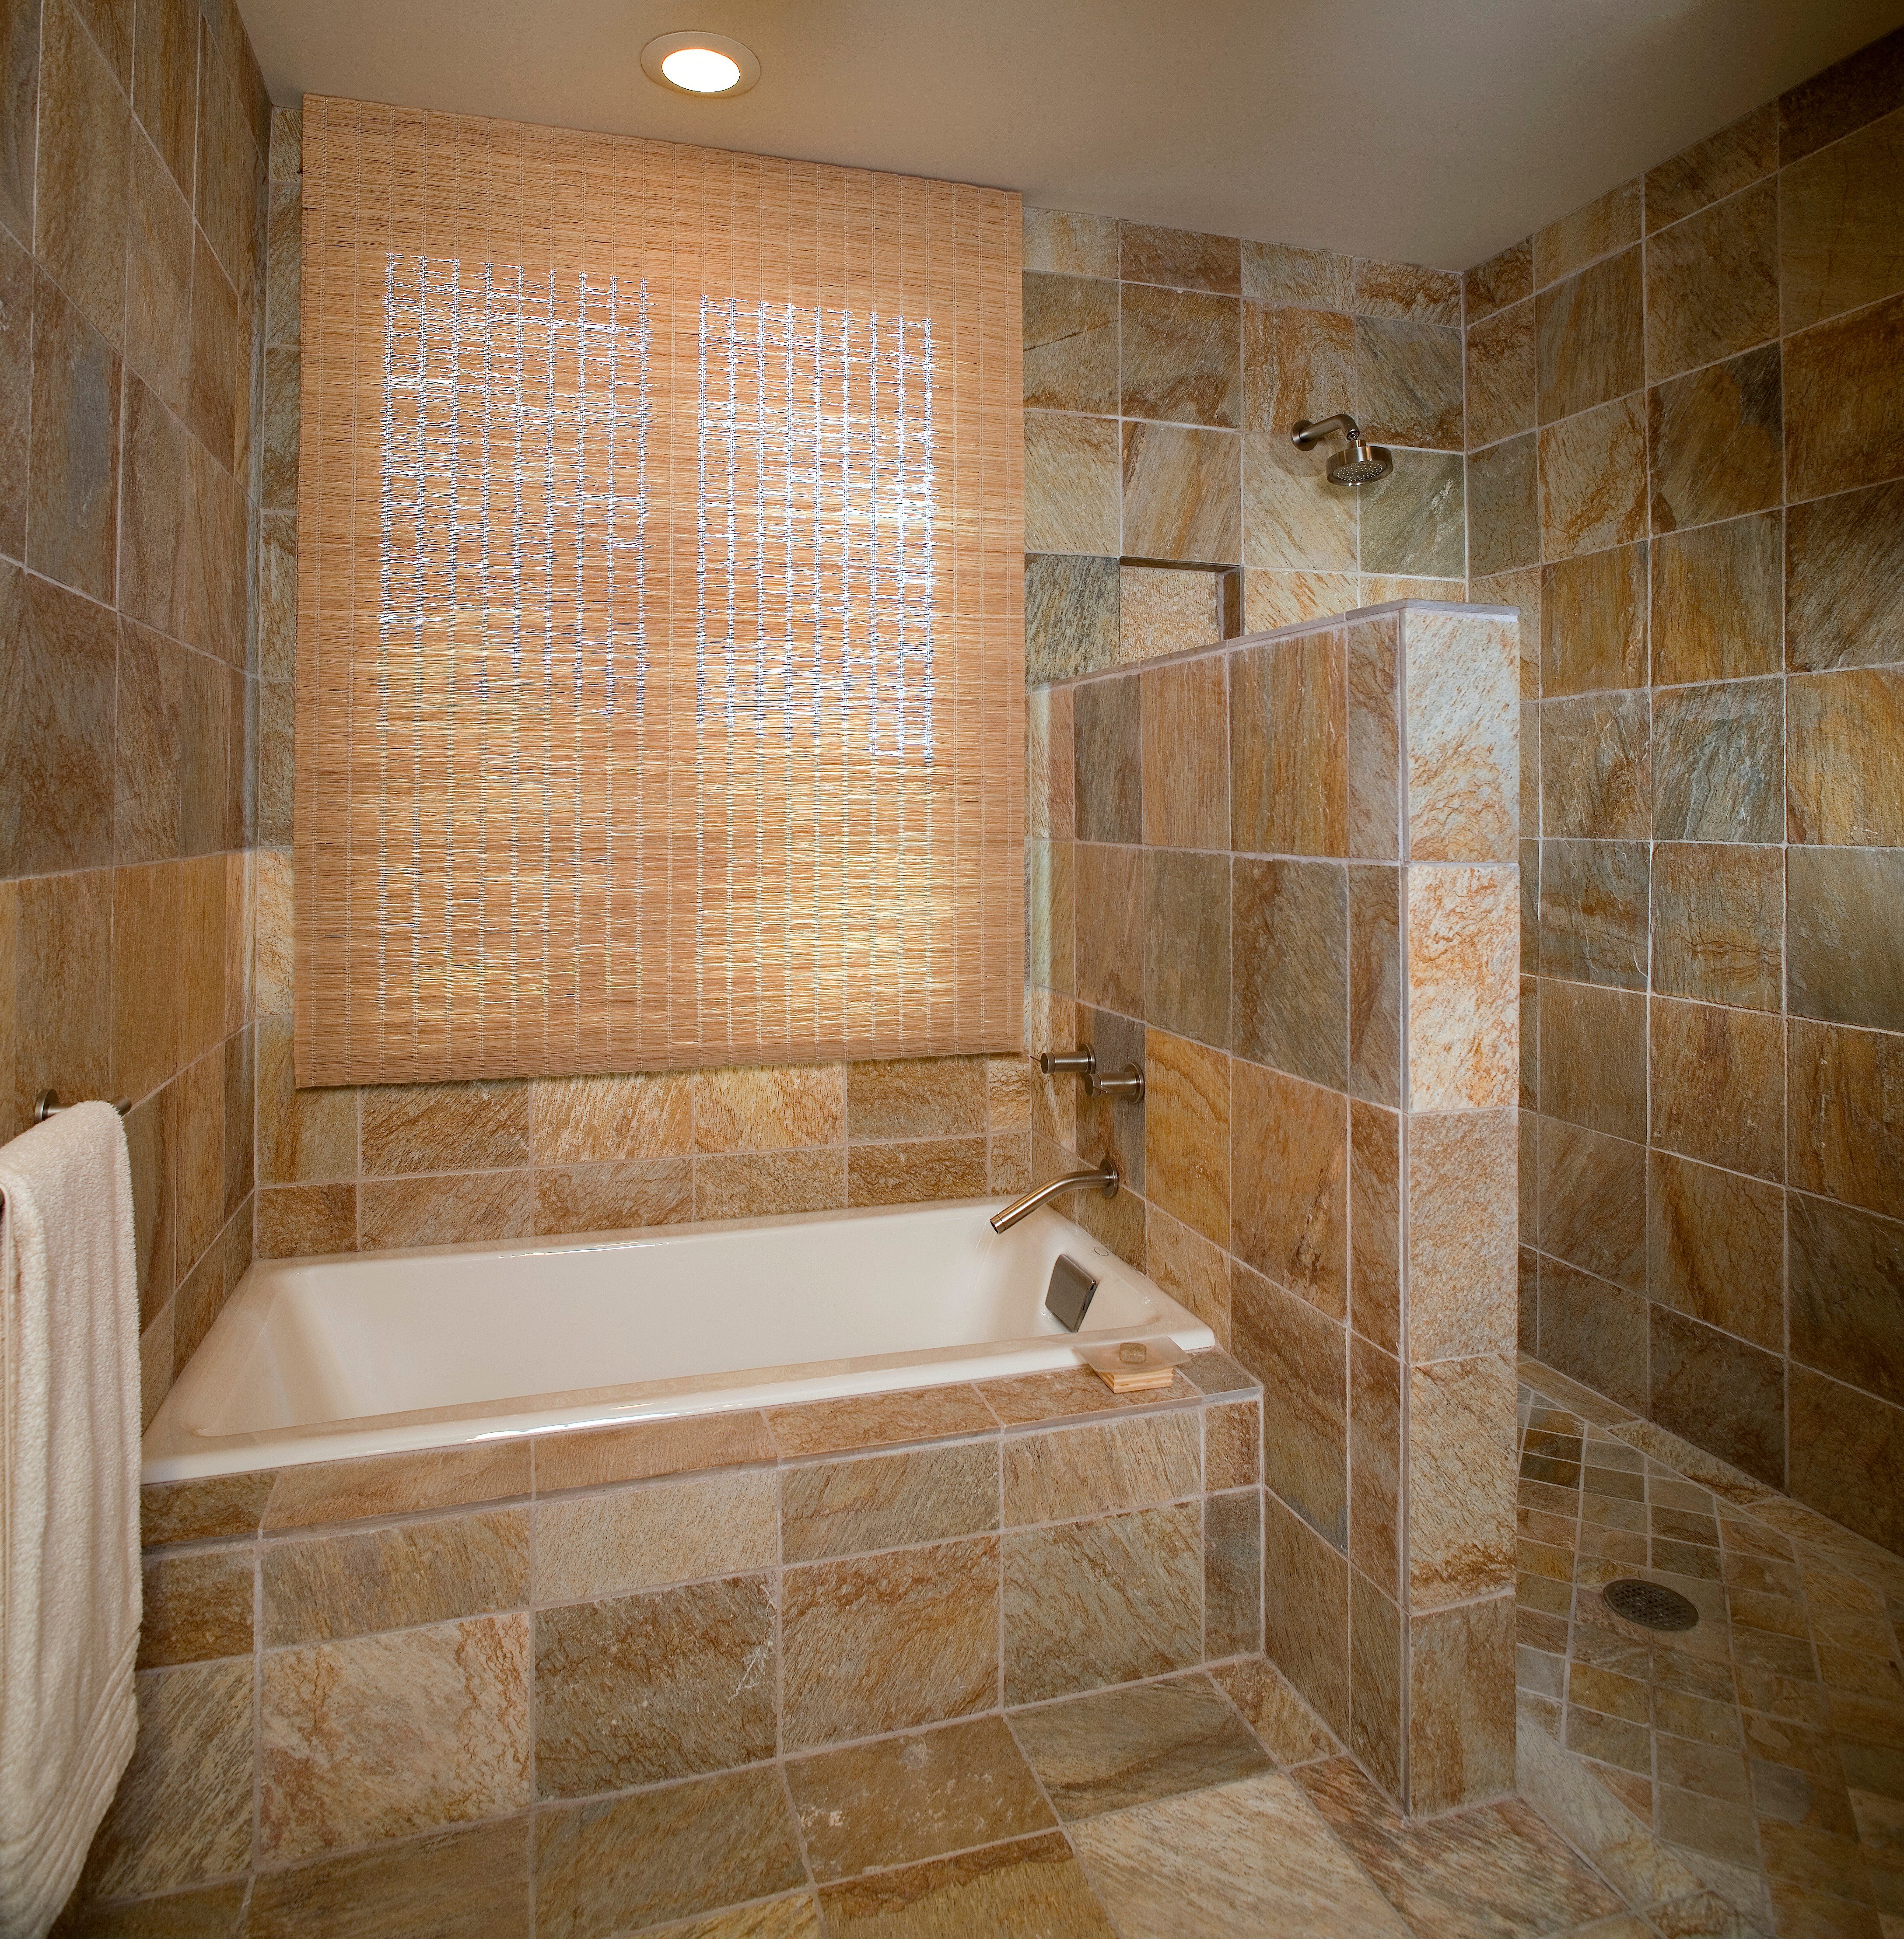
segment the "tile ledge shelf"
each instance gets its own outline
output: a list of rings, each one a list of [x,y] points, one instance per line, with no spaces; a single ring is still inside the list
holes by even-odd
[[[1423,600],[1413,598],[1351,609],[1268,630],[1248,632],[1226,639],[1164,654],[1126,661],[1057,679],[1030,682],[1027,691],[1038,692],[1075,688],[1107,679],[1192,662],[1222,653],[1310,636],[1412,611],[1519,622],[1519,607],[1495,604]]]

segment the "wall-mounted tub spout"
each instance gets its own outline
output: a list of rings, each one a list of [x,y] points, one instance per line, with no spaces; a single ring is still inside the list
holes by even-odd
[[[990,1222],[995,1232],[1002,1234],[1054,1198],[1067,1192],[1095,1187],[1102,1190],[1106,1196],[1115,1196],[1121,1186],[1121,1176],[1114,1163],[1107,1158],[1096,1170],[1078,1172],[1057,1178],[1019,1198],[990,1216]]]

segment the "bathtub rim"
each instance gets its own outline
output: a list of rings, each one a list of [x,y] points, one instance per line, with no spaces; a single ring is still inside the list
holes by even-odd
[[[965,1210],[985,1214],[1010,1201],[1003,1196],[859,1207],[443,1245],[255,1259],[166,1394],[141,1439],[142,1486],[383,1455],[478,1449],[538,1435],[991,1380],[1084,1365],[1074,1338],[1095,1345],[1166,1338],[1188,1355],[1223,1348],[1208,1325],[1127,1260],[1118,1263],[1144,1281],[1162,1309],[1157,1319],[1127,1329],[1084,1329],[1078,1336],[1037,1335],[930,1350],[785,1364],[544,1393],[227,1435],[202,1434],[181,1418],[199,1395],[244,1356],[265,1323],[272,1280],[300,1268],[481,1255],[530,1257],[708,1234],[846,1222],[912,1211]],[[1078,1227],[1096,1247],[1104,1242]]]

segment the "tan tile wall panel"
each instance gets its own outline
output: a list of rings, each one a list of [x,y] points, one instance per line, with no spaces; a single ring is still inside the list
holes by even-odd
[[[1894,33],[1468,273],[1467,346],[1471,595],[1516,605],[1538,653],[1524,663],[1524,969],[1522,1345],[1758,1477],[1904,1551],[1904,1195],[1890,1072],[1904,1057],[1904,976],[1890,913],[1904,880],[1904,724],[1896,702],[1904,653],[1904,311],[1895,241],[1904,217],[1904,97]],[[1533,340],[1524,346],[1513,319],[1531,302]]]
[[[1089,1042],[1106,1069],[1141,1060],[1148,1087],[1140,1103],[1110,1105],[1060,1079],[1033,1084],[1033,1175],[1112,1158],[1125,1189],[1074,1201],[1078,1222],[1200,1315],[1266,1390],[1259,1445],[1236,1480],[1266,1486],[1270,1535],[1261,1600],[1270,1654],[1392,1794],[1410,1804],[1493,1794],[1511,1785],[1505,1630],[1423,1624],[1500,1606],[1512,1584],[1513,1351],[1516,1328],[1520,906],[1517,735],[1524,658],[1514,622],[1483,614],[1410,607],[1210,648],[1160,667],[1114,668],[1035,692],[1034,794],[1045,793],[1042,849],[1066,860],[1032,873],[1034,927],[1049,939],[1027,1013],[1054,1048]],[[1220,1611],[1236,1594],[1218,1546],[1206,1583]],[[1479,1718],[1471,1738],[1443,1705]]]
[[[641,1917],[682,1892],[772,1891],[804,1879],[780,1800],[783,1757],[868,1738],[828,1762],[784,1765],[803,1813],[844,1757],[884,1783],[914,1783],[920,1725],[949,1725],[923,1742],[950,1759],[1006,1740],[1001,1707],[1103,1691],[1099,1702],[1143,1708],[1173,1697],[1146,1679],[1227,1660],[1252,1691],[1261,1682],[1261,1392],[1236,1362],[1206,1353],[1160,1395],[1118,1397],[1085,1370],[735,1414],[546,1435],[506,1447],[370,1459],[148,1489],[140,1747],[90,1856],[74,1916],[88,1930],[128,1930],[187,1913],[214,1919],[247,1890],[267,1931],[303,1931],[349,1908],[384,1931],[430,1886],[448,1905],[525,1897],[531,1871],[541,1904],[595,1889],[578,1872],[622,1852]],[[673,1807],[682,1785],[726,1786],[730,1848],[701,1852]],[[1261,1763],[1212,1695],[1198,1740]],[[821,1875],[853,1868],[846,1833],[807,1820]],[[1049,1818],[1028,1775],[1022,1794],[986,1806],[1032,1829]],[[1061,1732],[1069,1712],[1033,1719]]]
[[[26,1129],[37,1094],[128,1099],[148,1419],[246,1267],[251,1249],[255,990],[251,959],[259,678],[258,618],[247,564],[258,531],[269,101],[236,8],[175,9],[135,24],[131,11],[45,0],[14,21],[8,116],[17,126],[0,198],[0,656],[9,667],[7,717],[0,724],[0,1140]]]

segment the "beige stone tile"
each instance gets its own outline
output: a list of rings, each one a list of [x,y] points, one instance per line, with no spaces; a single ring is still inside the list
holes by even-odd
[[[1263,1189],[1233,1200],[1230,1250],[1241,1259],[1333,1315],[1340,1316],[1346,1299],[1347,1100],[1339,1094],[1239,1060],[1232,1065],[1232,1176],[1259,1179]]]
[[[843,1146],[813,1151],[779,1152],[697,1157],[695,1164],[695,1217],[704,1220],[781,1216],[792,1213],[841,1208],[847,1203],[847,1155]]]
[[[1355,386],[1358,417],[1370,440],[1442,451],[1460,451],[1464,446],[1462,342],[1460,331],[1428,323],[1360,315],[1354,321]]]
[[[823,1883],[1039,1831],[1054,1824],[1052,1812],[1002,1718],[986,1717],[915,1735],[793,1761],[787,1777],[814,1875]]]
[[[1446,613],[1410,613],[1404,624],[1408,778],[1407,855],[1415,861],[1502,861],[1513,858],[1517,833],[1518,639],[1516,626],[1504,621]]]
[[[1651,607],[1654,677],[1662,686],[1774,672],[1780,667],[1781,521],[1777,513],[1767,513],[1661,537],[1653,542]],[[1802,537],[1794,542],[1793,574],[1802,574]],[[1860,578],[1858,565],[1848,559],[1842,562],[1853,585]],[[1793,653],[1793,665],[1819,663],[1806,661],[1801,649]],[[1808,517],[1811,508],[1794,508],[1791,520]],[[1837,596],[1843,597],[1846,582],[1839,580]],[[1817,528],[1807,522],[1804,537]]]
[[[781,1557],[789,1563],[933,1542],[989,1532],[999,1526],[999,1450],[995,1439],[880,1456],[828,1461],[785,1469],[780,1477]]]
[[[1347,872],[1340,863],[1322,861],[1239,860],[1231,869],[1232,929],[1235,968],[1231,1011],[1232,1042],[1239,1056],[1337,1091],[1346,1087],[1349,1010],[1349,910]],[[1233,1079],[1233,1122],[1244,1080]]]
[[[999,1539],[989,1536],[862,1560],[829,1562],[789,1569],[782,1578],[783,1730],[788,1748],[815,1746],[972,1714],[995,1704],[998,1686]]]
[[[1541,574],[1538,633],[1529,646],[1537,644],[1541,696],[1552,699],[1603,689],[1642,687],[1647,679],[1647,547],[1637,544],[1583,555],[1547,565]]]
[[[1515,1466],[1512,1406],[1513,1368],[1504,1355],[1485,1355],[1414,1368],[1410,1377],[1408,1572],[1411,1609],[1419,1612],[1496,1593],[1511,1585],[1514,1566],[1512,1543]]]
[[[1499,1796],[1514,1787],[1516,1735],[1513,1678],[1515,1607],[1512,1594],[1413,1618],[1410,1627],[1410,1790],[1412,1807],[1425,1813]]]
[[[1153,845],[1226,850],[1230,842],[1230,796],[1225,670],[1221,659],[1214,656],[1144,674],[1141,705],[1143,836]]]
[[[250,1546],[146,1559],[142,1569],[142,1605],[137,1666],[140,1670],[251,1654],[253,1640],[254,1557]]]
[[[245,1931],[253,1939],[294,1939],[296,1935],[320,1929],[333,1939],[370,1939],[394,1931],[436,1929],[446,1933],[494,1934],[495,1939],[519,1939],[529,1931],[531,1824],[526,1816],[264,1874],[253,1885]]]
[[[1120,565],[1118,662],[1127,665],[1220,644],[1225,632],[1223,613],[1224,575],[1203,570]]]
[[[1893,484],[1791,507],[1787,513],[1786,610],[1787,664],[1793,670],[1815,670],[1895,659],[1900,655],[1900,558],[1904,558],[1904,486]]]
[[[1778,163],[1778,117],[1776,103],[1766,103],[1648,171],[1644,184],[1646,222],[1649,233],[1667,226],[1775,171]]]
[[[768,1900],[672,1925],[665,1928],[667,1939],[824,1939],[815,1898],[803,1894]]]
[[[1198,1413],[1180,1409],[1083,1426],[1008,1435],[1003,1443],[1003,1513],[1005,1526],[1069,1520],[1120,1510],[1160,1506],[1200,1493],[1202,1487]]]
[[[1121,1928],[1136,1939],[1165,1939],[1165,1935],[1215,1935],[1239,1928],[1296,1931],[1351,1931],[1398,1939],[1407,1930],[1289,1778],[1267,1775],[1088,1822],[1073,1834],[1094,1883],[1118,1910]]]
[[[1294,1766],[1338,1752],[1340,1746],[1274,1665],[1260,1657],[1216,1668],[1211,1673],[1276,1763]]]
[[[838,1143],[844,1136],[846,1071],[844,1064],[831,1064],[707,1070],[694,1073],[694,1149],[699,1152],[762,1152]],[[704,1213],[701,1216],[747,1216]]]
[[[1780,351],[1769,345],[1656,386],[1648,396],[1653,525],[1657,533],[1750,513],[1776,504],[1781,496],[1783,434]],[[1845,476],[1841,467],[1834,474],[1835,487],[1863,480]],[[1793,409],[1793,426],[1808,422],[1802,408]],[[1795,458],[1791,482],[1794,496],[1800,491]]]
[[[1513,1104],[1518,1091],[1518,885],[1514,867],[1440,867],[1417,865],[1410,867],[1405,886],[1409,985],[1409,1103],[1416,1110],[1450,1110]]]
[[[681,1222],[693,1218],[692,1161],[684,1157],[538,1168],[534,1173],[535,1230],[555,1234],[603,1231]]]
[[[133,1754],[87,1854],[79,1889],[86,1898],[129,1898],[166,1891],[242,1871],[250,1855],[253,1772],[253,1665],[242,1659],[141,1673],[135,1681],[139,1730]],[[194,1805],[189,1812],[178,1809],[179,1798],[189,1794]]]
[[[1650,239],[1647,245],[1647,376],[1653,382],[1741,352],[1780,334],[1780,255],[1782,227],[1778,188],[1769,180],[1719,202]]]
[[[452,1084],[366,1087],[362,1093],[362,1154],[364,1171],[371,1175],[436,1171],[489,1170],[525,1164],[530,1157],[530,1094],[528,1084],[518,1081]]]
[[[1468,440],[1470,448],[1478,449],[1531,428],[1535,422],[1536,389],[1534,303],[1523,300],[1470,327],[1464,342]]]
[[[110,600],[114,589],[120,406],[117,322],[109,339],[85,318],[44,271],[36,271],[33,291],[34,339],[26,562],[36,571],[98,600]]]
[[[292,1024],[285,1015],[268,1015],[260,1020],[257,1039],[257,1164],[260,1183],[303,1184],[354,1178],[357,1171],[357,1093],[352,1087],[300,1090],[296,1087]]]
[[[1024,543],[1027,551],[1115,555],[1120,548],[1120,436],[1116,419],[1031,410],[1024,419]]]
[[[1350,1746],[1385,1792],[1398,1796],[1401,1793],[1404,1664],[1403,1617],[1392,1600],[1357,1570],[1351,1570],[1349,1594]]]
[[[1346,635],[1332,630],[1248,649],[1231,656],[1230,723],[1232,840],[1238,850],[1258,854],[1337,857],[1345,853],[1347,775]]]
[[[790,1459],[861,1450],[903,1443],[990,1433],[996,1426],[995,1417],[976,1388],[960,1384],[905,1393],[856,1396],[769,1410],[768,1426],[783,1457]]]
[[[1253,1398],[1210,1406],[1204,1411],[1206,1487],[1212,1492],[1249,1486],[1261,1480],[1261,1402]]]
[[[1309,573],[1353,572],[1358,557],[1359,496],[1328,484],[1322,456],[1298,451],[1291,443],[1279,396],[1259,406],[1242,443],[1242,562],[1251,568],[1303,570]],[[1312,321],[1309,312],[1274,312],[1272,320],[1276,338],[1288,339],[1297,323]],[[1250,631],[1263,630],[1265,625],[1289,624],[1309,615],[1292,609],[1285,619],[1249,619]],[[1324,612],[1345,610],[1352,600],[1320,609]],[[1315,345],[1300,345],[1316,361],[1322,355]],[[1315,318],[1316,322],[1341,325],[1345,318]],[[1279,369],[1279,394],[1288,382]],[[1312,408],[1323,416],[1331,414],[1319,402]]]
[[[1148,1274],[1156,1284],[1212,1329],[1220,1345],[1227,1348],[1230,1338],[1229,1260],[1221,1248],[1151,1204],[1146,1207],[1145,1222]]]
[[[1533,289],[1531,239],[1522,239],[1464,272],[1463,293],[1464,315],[1469,326],[1530,295]]]
[[[1118,657],[1118,568],[1115,559],[1061,555],[1028,556],[1025,567],[1024,616],[1027,673],[1033,680],[1069,679],[1084,672],[1115,665]]]
[[[1895,846],[1904,841],[1904,759],[1899,746],[1904,719],[1904,680],[1894,669],[1857,668],[1791,678],[1786,689],[1785,724],[1788,840],[1844,846]]]
[[[1539,418],[1549,424],[1641,388],[1645,374],[1641,253],[1636,248],[1604,260],[1540,291],[1535,298]]]
[[[363,1181],[358,1189],[360,1240],[365,1250],[442,1245],[526,1237],[535,1228],[534,1174],[526,1170]]]
[[[250,1535],[257,1531],[275,1477],[270,1472],[244,1472],[199,1481],[144,1486],[141,1489],[141,1543],[148,1550],[170,1544]]]
[[[1534,280],[1537,289],[1571,274],[1589,262],[1639,239],[1641,223],[1641,182],[1636,179],[1619,186],[1537,232],[1532,239]]]
[[[1236,239],[1121,221],[1119,224],[1120,274],[1125,281],[1160,285],[1183,289],[1202,289],[1234,294],[1240,291],[1242,245]]]
[[[266,1657],[262,1673],[260,1843],[263,1852],[287,1859],[520,1808],[528,1801],[528,1621],[516,1615],[285,1651]]]
[[[1358,604],[1356,575],[1352,572],[1326,573],[1252,570],[1245,574],[1245,621],[1247,632],[1268,631],[1349,610]]]
[[[1056,1939],[1112,1939],[1115,1931],[1063,1837],[1054,1833],[1008,1843],[827,1887],[820,1895],[828,1930],[847,1939],[875,1933],[905,1939],[950,1932],[1036,1931]]]
[[[1896,293],[1904,285],[1898,262],[1895,211],[1904,187],[1904,111],[1894,111],[1836,143],[1797,160],[1778,177],[1777,221],[1782,329],[1787,333]]]
[[[661,1482],[598,1495],[540,1502],[534,1510],[534,1578],[537,1603],[576,1601],[771,1566],[778,1556],[778,1486],[770,1472],[743,1472],[701,1479]]]
[[[1240,439],[1234,432],[1127,422],[1123,427],[1123,544],[1126,556],[1151,560],[1235,563],[1240,562]]]
[[[1145,1161],[1143,1191],[1152,1203],[1218,1245],[1227,1242],[1230,1225],[1230,1059],[1221,1052],[1152,1030],[1145,1039]]]
[[[1364,577],[1362,604],[1373,605],[1399,598],[1461,597],[1465,571],[1464,461],[1460,455],[1404,451],[1396,452],[1390,475],[1361,490],[1359,513],[1359,562]]]
[[[216,1885],[164,1896],[158,1899],[87,1905],[73,1900],[53,1929],[63,1939],[230,1939],[243,1911],[248,1882],[242,1877]]]
[[[1235,297],[1195,289],[1168,289],[1127,281],[1121,288],[1119,314],[1120,414],[1124,417],[1236,428],[1241,422],[1240,306]]]
[[[980,1058],[945,1058],[855,1062],[847,1067],[847,1136],[853,1143],[954,1137],[981,1133],[986,1128],[986,1064]]]
[[[1531,431],[1473,454],[1468,467],[1468,562],[1471,574],[1491,575],[1538,562],[1543,554],[1541,516],[1537,491],[1537,435]]]
[[[1201,1674],[1176,1680],[1112,1691],[1016,1712],[1011,1726],[1061,1817],[1073,1822],[1267,1771],[1270,1762],[1224,1698]]]
[[[1410,1351],[1417,1362],[1506,1350],[1511,1344],[1516,1211],[1510,1183],[1514,1173],[1516,1126],[1507,1110],[1457,1111],[1414,1116],[1409,1125],[1407,1256]]]
[[[336,1641],[382,1630],[405,1628],[509,1609],[527,1603],[529,1588],[529,1516],[519,1510],[468,1514],[333,1537],[267,1544],[261,1554],[263,1647]]]
[[[534,1441],[534,1481],[537,1494],[725,1467],[771,1463],[776,1458],[762,1414],[750,1412],[715,1414],[537,1435]]]
[[[536,1791],[540,1797],[583,1796],[765,1761],[776,1749],[773,1597],[770,1578],[762,1575],[671,1588],[657,1594],[540,1612],[534,1619]]]
[[[1890,851],[1793,847],[1787,850],[1788,1004],[1792,1012],[1829,1021],[1896,1030],[1904,1028],[1904,963],[1899,960],[1895,928],[1879,920],[1878,912],[1895,906],[1901,859]]]
[[[1058,1527],[1009,1533],[1005,1538],[1003,1648],[1006,1703],[1030,1702],[1187,1668],[1202,1655],[1202,1550],[1200,1505],[1187,1502]]]
[[[264,1259],[318,1256],[354,1251],[357,1246],[357,1186],[348,1183],[319,1185],[260,1187],[257,1198],[255,1246],[257,1256]]]
[[[1299,307],[1346,312],[1351,307],[1353,259],[1327,250],[1244,239],[1242,246],[1242,294],[1247,302],[1270,307]]]
[[[131,120],[121,77],[82,26],[79,12],[62,2],[46,8],[41,35],[34,244],[35,255],[94,324],[115,345],[120,340],[123,319],[126,157]]]
[[[1353,263],[1352,308],[1357,314],[1397,318],[1458,327],[1462,323],[1462,280],[1460,275],[1412,263],[1357,257]]]
[[[1042,408],[1076,412],[1115,413],[1118,399],[1118,288],[1115,283],[1086,280],[1070,275],[1032,273],[1029,269],[1023,279],[1023,401],[1027,409]]]
[[[1234,1347],[1240,1362],[1264,1384],[1264,1478],[1274,1493],[1334,1545],[1345,1548],[1349,1540],[1347,1343],[1342,1326],[1271,1282],[1239,1266],[1233,1275],[1232,1317]]]
[[[1620,1911],[1621,1901],[1530,1808],[1517,1800],[1431,1823],[1398,1818],[1346,1759],[1311,1767],[1297,1779],[1360,1863],[1407,1916],[1411,1931],[1449,1936],[1483,1918],[1493,1930],[1567,1929]]]
[[[540,1166],[625,1159],[652,1159],[684,1154],[693,1149],[695,1073],[683,1070],[625,1075],[537,1078],[528,1082],[531,1155]]]
[[[1645,535],[1647,514],[1647,428],[1645,409],[1638,397],[1627,396],[1544,428],[1538,433],[1541,543],[1545,557],[1553,560],[1628,542]],[[1523,563],[1521,558],[1504,558],[1501,567]]]
[[[525,1441],[470,1449],[452,1449],[372,1457],[361,1460],[306,1464],[284,1469],[278,1475],[264,1514],[264,1526],[269,1532],[499,1500],[530,1493],[530,1451]]]
[[[1054,272],[1115,279],[1118,275],[1118,224],[1115,218],[1057,210],[1027,207],[1023,212],[1023,247],[1025,271]]]
[[[756,1769],[539,1813],[534,1828],[537,1920],[555,1930],[605,1934],[625,1931],[792,1890],[806,1883],[795,1828],[779,1773]],[[757,1928],[758,1939],[792,1939],[802,1926],[776,1922]]]

